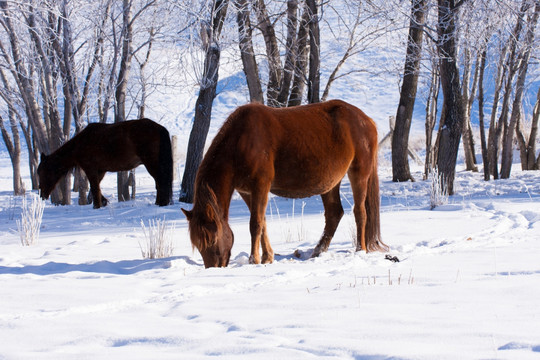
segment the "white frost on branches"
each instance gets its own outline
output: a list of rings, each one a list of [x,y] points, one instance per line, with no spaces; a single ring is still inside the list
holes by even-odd
[[[448,188],[446,182],[436,167],[429,173],[430,189],[430,209],[433,209],[438,206],[444,205],[448,203]]]
[[[170,257],[173,252],[173,242],[174,224],[169,227],[164,219],[150,219],[149,222],[148,227],[145,225],[143,220],[141,220],[141,225],[146,241],[146,246],[144,247],[139,243],[142,255],[144,259],[153,259]]]
[[[37,241],[39,236],[42,219],[45,206],[45,202],[37,196],[32,196],[32,201],[28,203],[26,195],[22,199],[22,205],[21,220],[17,220],[17,225],[21,240],[22,246],[29,246],[35,244]]]

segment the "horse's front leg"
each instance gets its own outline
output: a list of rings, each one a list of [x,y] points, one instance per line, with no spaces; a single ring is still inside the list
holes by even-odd
[[[252,246],[251,250],[250,263],[255,264],[263,264],[272,263],[274,259],[274,254],[268,238],[266,226],[266,219],[264,215],[261,220],[259,216],[256,221],[250,219],[250,230],[252,238]],[[262,258],[260,257],[259,252],[259,245],[262,249]],[[252,223],[255,221],[258,223],[256,224]]]
[[[100,189],[99,184],[98,185],[94,187],[91,185],[93,200],[93,208],[97,209],[107,205],[107,201],[103,196]]]
[[[250,264],[261,264],[261,259],[259,250],[260,244],[260,236],[262,232],[262,227],[260,219],[258,219],[257,215],[252,212],[251,214],[250,221],[251,246],[251,254],[249,260]]]
[[[262,263],[264,264],[268,263],[272,263],[274,259],[274,253],[269,240],[267,233],[266,221],[266,217],[264,217],[264,223],[261,236],[261,244],[263,253],[262,256]]]
[[[102,196],[101,190],[99,185],[101,181],[105,174],[100,172],[96,174],[87,174],[90,184],[90,189],[92,194],[93,200],[93,207],[96,209],[107,205],[109,203],[103,195]]]
[[[267,235],[265,214],[268,196],[268,192],[258,193],[257,191],[255,195],[251,194],[241,193],[241,195],[251,212],[250,221],[251,247],[250,263],[254,264],[267,263],[272,263],[274,259],[274,254]],[[262,247],[262,260],[259,251],[259,247]]]
[[[255,221],[250,220],[250,230],[252,238],[252,243],[250,261],[251,264],[265,264],[272,263],[274,259],[274,255],[273,250],[270,244],[266,231],[266,222],[263,216],[263,220],[259,219]],[[259,253],[259,246],[263,247],[262,248],[262,259]]]

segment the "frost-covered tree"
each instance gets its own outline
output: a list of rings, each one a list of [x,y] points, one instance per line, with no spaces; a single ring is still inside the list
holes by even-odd
[[[393,181],[399,182],[412,180],[408,161],[409,135],[412,118],[416,97],[420,67],[421,55],[425,22],[427,10],[427,0],[412,0],[410,21],[403,78],[399,102],[395,120],[395,126],[392,139],[392,161]]]
[[[191,203],[193,200],[195,179],[197,170],[202,160],[206,140],[210,124],[213,101],[216,95],[216,91],[219,74],[219,63],[221,54],[220,45],[220,37],[224,22],[226,17],[228,5],[228,0],[214,0],[211,9],[209,22],[203,23],[201,31],[205,53],[204,69],[200,84],[199,93],[195,107],[195,116],[192,130],[189,138],[185,170],[182,181],[179,201]]]

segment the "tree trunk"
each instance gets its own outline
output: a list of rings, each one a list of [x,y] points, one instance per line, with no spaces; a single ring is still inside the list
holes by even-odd
[[[309,19],[308,23],[309,35],[309,46],[310,44],[309,58],[308,93],[308,103],[316,103],[320,102],[320,37],[318,13],[318,6],[316,0],[306,0]]]
[[[511,170],[513,158],[513,145],[514,133],[518,128],[517,124],[519,123],[521,114],[521,106],[525,87],[525,83],[530,55],[531,46],[534,40],[534,32],[540,11],[540,1],[536,1],[535,10],[533,16],[529,18],[528,26],[528,30],[525,36],[524,51],[519,55],[517,63],[518,74],[515,86],[515,93],[510,120],[507,132],[504,137],[501,170],[501,179],[509,178]],[[525,24],[523,24],[525,13],[531,5],[524,0],[522,7],[522,11],[519,16],[513,36],[514,41],[517,42],[522,28]]]
[[[426,0],[413,0],[411,7],[411,14],[408,40],[404,70],[404,74],[399,103],[396,115],[396,120],[395,127],[392,138],[392,160],[393,182],[399,182],[413,180],[410,171],[408,160],[409,136],[412,117],[416,97],[423,37],[423,32],[426,10]]]
[[[13,190],[15,196],[24,195],[25,191],[24,184],[21,177],[20,165],[21,149],[19,132],[13,111],[8,110],[10,119],[11,138],[5,127],[3,118],[0,114],[0,130],[11,160],[13,175]]]
[[[297,42],[297,56],[295,62],[293,82],[287,105],[288,107],[300,105],[302,102],[306,81],[306,74],[308,63],[309,46],[308,41],[308,30],[309,12],[306,6],[303,13],[298,31]]]
[[[426,103],[426,120],[425,124],[426,142],[426,155],[424,173],[424,180],[427,179],[430,173],[435,166],[436,157],[435,156],[436,146],[432,145],[433,132],[435,127],[437,115],[437,106],[440,87],[440,78],[438,68],[439,70],[438,62],[432,60],[431,78],[429,91]]]
[[[31,41],[39,58],[40,72],[40,79],[42,104],[45,124],[49,124],[49,148],[55,150],[62,146],[68,137],[71,123],[69,118],[65,120],[63,126],[59,109],[57,95],[57,86],[58,72],[52,52],[54,48],[55,38],[54,32],[46,32],[42,33],[41,24],[37,24],[36,18],[44,15],[37,12],[37,8],[31,7],[26,21]],[[59,205],[67,205],[71,204],[71,175],[68,171],[68,174],[60,179],[55,188],[51,194],[51,203]],[[49,20],[49,27],[56,23],[54,14],[50,12],[46,15]]]
[[[46,125],[42,117],[42,113],[37,100],[37,88],[32,78],[28,73],[24,66],[25,63],[21,53],[20,43],[16,32],[11,20],[13,17],[8,7],[8,1],[0,0],[0,8],[2,11],[2,22],[6,28],[9,39],[11,54],[7,53],[2,45],[2,55],[7,58],[11,58],[13,68],[10,70],[21,95],[28,121],[32,129],[39,150],[46,153],[50,152]]]
[[[126,109],[125,111],[127,87],[131,66],[131,62],[133,54],[132,43],[133,37],[131,0],[123,0],[123,19],[122,54],[120,62],[120,66],[116,85],[115,98],[116,102],[115,111],[115,123],[126,121]],[[117,187],[118,201],[130,201],[129,184],[128,180],[129,176],[129,171],[122,171],[117,173]]]
[[[469,49],[465,49],[464,74],[462,84],[462,97],[465,104],[465,117],[462,131],[466,170],[476,172],[478,171],[476,164],[474,145],[470,114],[473,101],[475,96],[478,65],[476,68],[472,83],[472,90],[469,89],[471,81],[471,75],[472,67],[471,54]]]
[[[196,102],[194,123],[189,138],[185,169],[182,181],[179,201],[183,202],[193,203],[195,178],[199,166],[202,160],[205,144],[210,124],[212,107],[213,101],[215,97],[218,77],[220,54],[219,38],[224,20],[226,15],[228,0],[215,0],[213,4],[212,15],[212,28],[205,29],[210,33],[209,37],[210,41],[206,49],[206,56],[203,75],[201,82],[199,94]]]
[[[111,7],[112,1],[107,2],[105,9],[102,14],[101,26],[97,29],[98,32],[94,47],[93,55],[84,80],[83,85],[82,94],[79,89],[79,81],[75,67],[74,61],[73,38],[71,23],[68,16],[67,5],[68,0],[64,0],[62,4],[63,43],[62,47],[57,49],[58,55],[64,65],[64,69],[62,73],[63,80],[66,88],[66,99],[65,103],[70,104],[70,108],[74,119],[75,127],[75,133],[79,133],[84,127],[83,117],[87,109],[91,80],[98,62],[100,51],[102,48],[104,40],[104,29]],[[73,190],[78,192],[78,205],[84,205],[88,204],[88,195],[89,185],[86,175],[80,168],[76,167],[74,173],[74,183]],[[66,112],[69,106],[66,106]]]
[[[287,101],[289,97],[294,72],[295,60],[297,57],[297,35],[298,19],[297,15],[298,11],[298,0],[287,0],[287,31],[285,63],[284,64],[282,80],[280,86],[280,91],[277,100],[280,107],[287,106]]]
[[[438,14],[438,50],[440,58],[440,74],[444,100],[442,117],[444,118],[444,124],[440,130],[439,146],[437,164],[438,170],[443,179],[443,184],[447,185],[448,195],[454,195],[454,181],[458,150],[465,116],[465,109],[461,94],[461,88],[456,51],[457,34],[456,27],[458,14],[455,2],[454,0],[438,0],[439,7]]]
[[[520,158],[522,170],[529,170],[527,167],[527,140],[525,137],[525,132],[523,127],[522,114],[522,106],[520,106],[520,111],[521,115],[517,119],[515,133],[517,141],[520,154]]]
[[[11,160],[13,172],[13,189],[15,195],[23,195],[25,192],[24,184],[21,177],[20,166],[21,149],[20,136],[15,116],[14,105],[9,101],[7,96],[1,96],[6,101],[8,109],[8,114],[10,123],[11,137],[5,127],[4,120],[0,114],[0,130]],[[11,93],[12,91],[11,87],[5,75],[4,71],[0,68],[0,77],[3,87],[7,94]]]
[[[269,79],[267,87],[267,105],[274,107],[278,107],[279,105],[278,99],[282,75],[281,68],[281,62],[279,49],[273,25],[269,18],[264,0],[255,0],[254,3],[255,12],[259,23],[258,26],[261,30],[265,43],[268,62],[269,74]]]
[[[478,93],[479,122],[480,132],[480,136],[482,156],[483,162],[484,178],[485,182],[490,180],[490,169],[488,149],[486,139],[485,129],[484,114],[484,75],[486,64],[487,53],[487,49],[485,47],[481,53],[479,68]]]
[[[250,20],[248,4],[246,0],[236,0],[236,5],[238,9],[237,16],[237,20],[239,35],[239,43],[241,58],[250,96],[250,101],[253,102],[264,103],[264,98],[261,84],[259,76],[259,71],[255,56],[252,40],[252,28]]]
[[[32,135],[30,125],[26,126],[19,117],[19,125],[22,131],[28,151],[28,160],[29,170],[32,186],[32,190],[39,190],[39,185],[38,180],[37,169],[39,162],[41,152],[39,151],[37,143],[35,139]]]
[[[488,149],[489,171],[491,175],[493,175],[494,179],[498,179],[498,158],[499,140],[501,129],[498,122],[496,122],[497,115],[500,96],[505,77],[507,76],[506,68],[504,65],[508,50],[508,46],[505,46],[501,52],[497,69],[497,74],[495,82],[495,89],[493,97],[493,103],[491,113],[488,137]]]
[[[537,98],[533,112],[532,120],[531,125],[531,130],[528,143],[527,154],[528,158],[527,159],[527,164],[528,169],[533,170],[538,170],[538,163],[536,160],[536,141],[538,130],[538,124],[540,116],[540,86],[537,92]]]

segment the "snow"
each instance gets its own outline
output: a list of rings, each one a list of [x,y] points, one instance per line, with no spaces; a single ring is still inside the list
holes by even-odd
[[[102,184],[104,194],[112,201],[103,209],[75,205],[56,207],[47,201],[39,240],[32,246],[21,246],[16,221],[20,216],[22,199],[11,195],[10,160],[2,154],[0,184],[0,359],[161,358],[247,358],[410,359],[538,359],[540,355],[540,260],[540,173],[513,171],[511,180],[483,182],[481,173],[457,172],[457,193],[447,204],[429,211],[428,181],[392,183],[390,170],[381,161],[382,236],[400,262],[387,261],[384,253],[353,252],[352,238],[351,191],[346,178],[341,191],[346,214],[327,253],[313,260],[308,257],[323,228],[322,204],[318,198],[293,201],[272,196],[267,214],[269,235],[277,258],[271,265],[250,265],[248,261],[250,244],[248,226],[249,212],[238,196],[233,197],[230,222],[236,237],[229,268],[205,269],[200,256],[189,243],[186,221],[179,209],[190,205],[179,203],[163,208],[153,205],[155,193],[151,177],[141,168],[137,170],[138,199],[120,204],[115,199],[115,176],[107,175]],[[165,259],[143,260],[140,249],[145,240],[140,222],[163,218],[174,227],[174,255]],[[421,179],[420,168],[413,167],[417,179]]]
[[[21,246],[16,222],[21,214],[22,198],[12,196],[11,166],[6,150],[1,148],[0,159],[0,359],[195,359],[210,358],[237,359],[540,359],[540,172],[522,172],[516,163],[511,179],[485,182],[481,173],[464,172],[460,161],[455,184],[456,195],[450,197],[448,204],[429,210],[429,181],[422,181],[422,166],[410,163],[417,182],[393,183],[387,148],[382,150],[379,171],[381,191],[381,229],[383,239],[400,262],[387,261],[384,253],[355,252],[352,244],[354,221],[351,212],[352,193],[346,178],[342,185],[342,200],[346,213],[327,252],[314,259],[308,258],[324,227],[322,201],[317,197],[295,201],[271,196],[267,212],[269,236],[276,256],[273,265],[250,265],[249,211],[237,194],[233,199],[229,218],[236,239],[229,268],[205,269],[200,254],[192,249],[181,207],[190,208],[189,204],[178,203],[164,208],[155,206],[154,182],[142,167],[137,170],[137,200],[123,203],[116,202],[116,176],[107,174],[101,185],[110,205],[101,209],[76,205],[55,207],[47,200],[39,240],[32,246]],[[388,116],[394,115],[398,100],[397,75],[381,71],[377,77],[358,73],[335,83],[331,95],[359,106],[377,121],[381,139],[388,131]],[[194,110],[194,88],[164,92],[159,101],[149,104],[148,115],[179,136],[179,151],[185,151]],[[229,64],[220,68],[222,89],[214,102],[211,137],[230,111],[247,100],[237,65]],[[141,222],[162,218],[174,227],[174,255],[164,259],[142,259],[141,246],[145,241]],[[384,43],[371,54],[356,57],[346,66],[365,69],[366,64],[383,64],[403,55]],[[413,121],[413,132],[423,133],[422,115]],[[23,160],[22,169],[27,189],[31,183]],[[173,186],[178,199],[179,180]],[[77,204],[77,193],[72,193],[73,204]]]

